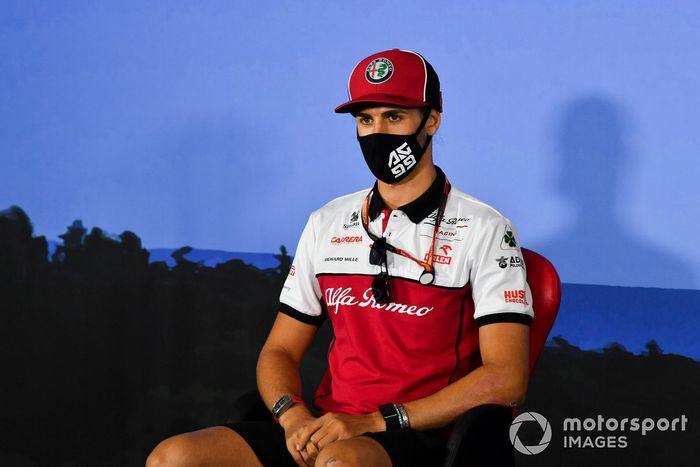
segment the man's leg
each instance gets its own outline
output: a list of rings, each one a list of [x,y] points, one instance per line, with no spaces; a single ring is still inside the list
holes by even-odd
[[[226,427],[217,426],[178,435],[168,438],[159,443],[147,458],[146,467],[224,466],[233,465],[244,467],[263,467],[251,448],[238,433]]]
[[[392,463],[387,453],[378,441],[365,436],[359,436],[359,437],[343,440],[336,441],[323,448],[317,457],[315,467],[366,466],[381,467],[391,467]]]

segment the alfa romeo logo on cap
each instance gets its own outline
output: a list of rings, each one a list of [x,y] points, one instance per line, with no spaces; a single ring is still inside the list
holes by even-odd
[[[391,78],[394,69],[393,64],[389,59],[383,58],[376,58],[368,64],[365,74],[367,81],[373,84],[377,84],[385,82]]]

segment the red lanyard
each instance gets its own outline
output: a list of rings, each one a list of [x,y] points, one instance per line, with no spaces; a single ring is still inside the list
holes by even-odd
[[[428,254],[427,262],[414,257],[404,250],[396,247],[383,240],[384,245],[387,250],[411,260],[420,265],[424,270],[420,277],[419,281],[423,284],[427,285],[433,283],[435,275],[433,266],[435,254],[434,252],[437,235],[451,186],[445,177],[445,181],[441,198],[433,231],[430,250]],[[376,242],[382,239],[369,231],[369,213],[368,215],[369,202],[374,190],[370,190],[363,202],[362,211],[362,224],[364,229],[370,238]]]

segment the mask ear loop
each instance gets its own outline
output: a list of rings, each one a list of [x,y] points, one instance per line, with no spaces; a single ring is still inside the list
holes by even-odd
[[[420,133],[424,128],[431,113],[431,109],[429,106],[418,128],[413,135],[417,140]],[[421,149],[421,154],[424,154],[432,139],[432,135],[428,135],[426,132],[426,141],[424,145]]]

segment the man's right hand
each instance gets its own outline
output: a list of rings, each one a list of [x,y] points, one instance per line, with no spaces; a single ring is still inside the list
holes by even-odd
[[[310,456],[305,446],[298,446],[298,434],[302,428],[316,419],[303,404],[295,404],[283,413],[279,419],[280,425],[284,428],[287,448],[298,466],[302,467],[313,466],[315,461],[315,455]]]

